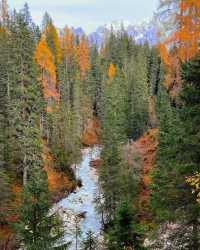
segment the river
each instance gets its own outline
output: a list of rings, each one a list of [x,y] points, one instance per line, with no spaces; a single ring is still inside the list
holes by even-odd
[[[88,231],[93,231],[94,235],[100,238],[101,228],[101,217],[97,211],[96,207],[95,198],[97,197],[98,189],[98,175],[97,170],[91,167],[90,164],[91,161],[100,158],[100,147],[94,147],[92,148],[87,148],[82,151],[82,162],[78,165],[73,167],[76,175],[76,178],[81,180],[82,186],[78,188],[66,198],[63,199],[53,207],[56,209],[63,219],[65,227],[65,242],[72,242],[69,248],[70,250],[81,249],[80,245],[81,239],[85,238]]]

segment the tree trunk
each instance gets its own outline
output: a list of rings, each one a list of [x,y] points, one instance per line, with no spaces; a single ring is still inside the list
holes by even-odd
[[[29,168],[26,164],[26,156],[25,154],[24,160],[23,164],[24,162],[23,176],[23,185],[24,187],[27,183],[28,177],[28,170]]]

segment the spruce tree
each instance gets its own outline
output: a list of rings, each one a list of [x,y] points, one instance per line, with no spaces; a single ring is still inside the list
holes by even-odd
[[[88,86],[87,87],[88,91],[88,95],[90,98],[91,99],[94,111],[97,116],[100,117],[102,113],[101,111],[101,107],[102,87],[102,74],[101,57],[99,54],[98,50],[97,45],[93,45],[90,50],[90,60],[91,68],[89,72]]]
[[[142,135],[148,126],[148,104],[149,94],[148,79],[148,75],[146,57],[144,52],[144,48],[140,47],[142,48],[138,48],[137,54],[136,58],[132,56],[127,72],[126,76],[128,84],[128,134],[129,138],[135,139]]]
[[[183,106],[178,108],[173,106],[164,88],[161,88],[161,96],[159,96],[159,106],[160,130],[159,146],[157,158],[157,165],[152,174],[153,176],[151,207],[156,219],[160,223],[168,221],[173,221],[184,224],[191,225],[191,231],[188,239],[189,249],[197,249],[199,242],[198,227],[199,207],[194,196],[186,182],[186,177],[194,174],[198,169],[198,153],[197,155],[198,141],[195,135],[195,122],[191,119],[195,118],[196,109],[193,114],[191,111],[193,107],[198,107],[198,102],[193,106],[193,100],[195,100],[194,93],[198,95],[196,89],[195,92],[190,92],[186,84],[181,95],[182,100],[185,100]],[[191,107],[189,103],[192,103]]]
[[[18,233],[19,241],[20,239],[22,249],[31,250],[36,250],[41,249],[45,250],[58,249],[67,249],[68,244],[63,243],[64,232],[61,221],[56,214],[52,213],[51,208],[50,199],[48,188],[47,176],[45,172],[36,166],[32,169],[31,176],[27,183],[24,187],[22,197],[22,203],[20,211],[19,223],[16,224],[16,228]]]
[[[124,82],[122,77],[119,71],[115,77],[106,81],[104,87],[102,100],[103,100],[102,130],[102,137],[104,148],[102,154],[103,165],[101,170],[100,181],[104,191],[105,199],[105,209],[108,214],[108,218],[111,218],[119,200],[120,195],[121,195],[119,183],[120,170],[123,164],[122,161],[121,146],[126,140],[126,100]]]
[[[39,119],[43,106],[41,91],[37,78],[38,77],[36,65],[33,58],[35,46],[34,34],[29,19],[30,14],[27,11],[27,7],[19,13],[14,14],[8,43],[10,52],[8,60],[9,69],[8,74],[9,89],[8,94],[9,101],[8,105],[9,119],[9,137],[8,139],[12,149],[11,164],[17,171],[18,176],[23,175],[23,182],[25,184],[34,161],[40,165],[41,157],[40,136]]]
[[[119,204],[117,209],[116,210],[113,222],[112,221],[112,226],[108,232],[107,236],[108,240],[108,249],[111,250],[121,250],[130,248],[131,249],[136,245],[137,239],[137,235],[134,231],[134,226],[133,222],[134,218],[133,210],[129,203],[127,201]],[[138,247],[135,249],[139,249]]]
[[[7,82],[8,78],[7,73],[7,62],[5,62],[5,58],[9,57],[8,56],[8,44],[7,42],[8,36],[3,28],[0,32],[0,52],[2,56],[1,55],[0,62],[0,76],[1,74],[0,82],[0,168],[5,167],[6,163],[6,150],[8,130],[7,131],[8,117],[8,105],[7,86]]]

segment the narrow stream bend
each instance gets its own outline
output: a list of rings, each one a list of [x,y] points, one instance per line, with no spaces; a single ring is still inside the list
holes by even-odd
[[[94,147],[92,148],[88,148],[83,150],[82,155],[82,160],[80,164],[76,166],[75,172],[76,174],[76,178],[81,180],[82,184],[82,187],[77,189],[66,198],[65,198],[55,205],[54,209],[56,209],[63,219],[65,227],[65,242],[71,242],[70,250],[76,250],[76,242],[78,245],[78,249],[80,249],[80,239],[85,238],[88,231],[92,231],[97,238],[100,234],[101,228],[101,217],[98,213],[96,209],[95,199],[97,195],[98,185],[98,177],[97,170],[91,167],[90,164],[91,161],[100,157],[100,147]],[[80,231],[78,238],[78,243],[77,240],[78,231]]]

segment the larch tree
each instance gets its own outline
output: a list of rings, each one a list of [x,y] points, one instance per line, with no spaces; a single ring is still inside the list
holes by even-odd
[[[111,63],[108,69],[108,76],[111,81],[112,81],[116,73],[116,69],[114,65]]]
[[[177,21],[180,23],[179,28],[175,34],[174,33],[175,41],[176,39],[179,46],[178,47],[178,51],[181,61],[186,61],[195,56],[199,51],[200,29],[200,4],[198,1],[190,0],[188,1],[180,1],[179,5],[180,13],[177,17]]]
[[[36,48],[35,53],[35,58],[38,65],[40,69],[40,77],[41,85],[43,90],[44,98],[50,103],[52,99],[56,101],[60,100],[59,99],[59,94],[56,87],[56,67],[54,63],[53,56],[50,50],[44,37],[41,37],[41,38]]]
[[[176,1],[176,0],[165,1],[161,1],[161,9],[165,7],[169,8],[167,11],[169,12],[167,16],[173,20],[173,26],[170,21],[166,30],[167,37],[166,35],[164,39],[161,37],[160,51],[164,62],[167,67],[166,81],[165,79],[167,89],[169,90],[172,96],[176,97],[179,92],[180,94],[182,84],[180,74],[180,64],[188,60],[193,57],[198,53],[199,49],[200,30],[199,26],[200,20],[200,9],[198,1],[189,0],[189,1],[180,0]],[[170,9],[169,6],[171,6],[171,12],[169,11]]]
[[[56,65],[60,65],[59,64],[61,60],[61,51],[59,38],[58,33],[56,27],[52,24],[54,23],[49,23],[45,28],[44,32],[47,44],[51,51],[54,57],[55,63]]]
[[[64,29],[63,34],[61,36],[61,45],[62,53],[62,57],[65,57],[66,61],[66,63],[70,63],[75,53],[75,48],[74,39],[75,41],[74,35],[71,29],[66,26]]]
[[[81,78],[83,79],[90,68],[89,51],[89,47],[87,39],[84,35],[80,40],[78,45],[77,46],[76,50],[77,58],[80,69]]]

